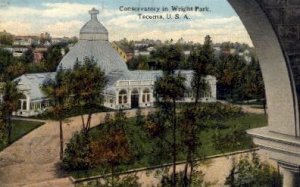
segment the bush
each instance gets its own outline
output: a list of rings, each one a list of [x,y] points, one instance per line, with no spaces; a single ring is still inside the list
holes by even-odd
[[[275,168],[266,163],[262,163],[256,153],[253,153],[252,158],[251,160],[248,155],[242,158],[237,164],[233,164],[233,167],[229,175],[226,179],[225,185],[228,185],[232,187],[240,187],[244,186],[259,187],[281,187],[282,185],[282,176],[277,172]]]
[[[7,146],[7,132],[5,123],[1,120],[0,123],[0,148],[5,146],[6,144]]]
[[[104,180],[104,182],[100,184],[98,184],[98,187],[140,187],[141,185],[138,181],[139,178],[135,175],[126,175],[126,176],[119,177],[121,176],[114,177],[114,181],[110,180],[112,179],[108,177]]]
[[[64,155],[62,166],[65,170],[69,171],[78,170],[85,170],[91,168],[92,168],[93,165],[91,159],[91,154],[90,139],[87,135],[81,132],[82,133],[75,133],[73,137],[72,137],[65,150]]]

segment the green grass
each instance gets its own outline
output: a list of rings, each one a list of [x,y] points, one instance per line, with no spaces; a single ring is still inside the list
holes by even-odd
[[[39,127],[44,123],[42,122],[27,121],[19,120],[13,120],[12,127],[12,136],[11,134],[12,139],[12,143],[16,141],[33,130]],[[0,143],[0,151],[1,151],[8,146],[10,146],[6,143]]]
[[[212,135],[214,134],[214,130],[213,129],[209,129],[209,130],[202,133],[201,135],[203,144],[202,148],[205,156],[209,156],[217,154],[241,150],[253,148],[253,144],[250,136],[246,136],[241,140],[239,140],[240,144],[232,148],[226,148],[222,151],[218,150],[214,147],[212,139]],[[228,119],[224,121],[225,126],[226,125],[231,126],[235,125],[237,129],[239,129],[245,131],[249,129],[266,126],[267,124],[267,120],[265,115],[261,114],[245,114],[245,115],[235,118]],[[223,134],[229,134],[232,129],[228,128],[229,129],[222,129],[221,132]]]
[[[142,150],[143,153],[141,157],[125,164],[122,164],[118,169],[118,171],[124,171],[126,170],[157,165],[165,163],[169,163],[172,161],[169,159],[158,159],[152,154],[151,150],[156,149],[159,147],[151,138],[147,137],[146,133],[142,129],[142,128],[135,125],[135,118],[129,118],[127,124],[125,128],[126,132],[131,134],[128,137],[130,142],[135,142],[135,146]],[[220,133],[225,134],[231,133],[233,125],[238,129],[245,131],[248,129],[265,126],[267,125],[267,119],[265,115],[261,114],[244,114],[237,117],[224,119],[220,122],[230,128],[225,128],[220,131]],[[230,148],[226,148],[221,151],[216,149],[213,143],[213,139],[212,137],[215,132],[215,129],[209,129],[202,132],[200,138],[201,136],[202,145],[200,150],[202,155],[208,156],[235,151],[253,148],[253,144],[251,138],[248,136],[244,136],[241,141],[239,139],[240,144]],[[99,166],[99,167],[94,168],[87,171],[74,171],[70,173],[73,177],[78,178],[86,177],[104,174],[110,171],[106,171],[103,167]],[[90,131],[91,139],[96,139],[101,138],[103,132],[99,126],[94,128]],[[178,154],[178,161],[185,159],[185,153],[182,149]],[[212,123],[217,122],[214,120],[209,121]]]
[[[83,114],[88,114],[89,110],[87,109],[83,109],[82,111],[77,107],[73,107],[69,109],[66,109],[64,112],[65,119],[66,118],[77,116]],[[57,119],[53,113],[49,111],[46,111],[41,114],[33,117],[33,118],[37,119],[48,120],[57,120]],[[114,110],[107,108],[103,106],[98,106],[100,107],[95,108],[93,112],[95,113],[104,112],[109,112]]]

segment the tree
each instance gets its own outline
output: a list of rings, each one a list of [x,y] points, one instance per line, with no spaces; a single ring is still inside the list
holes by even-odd
[[[32,63],[34,60],[34,54],[32,49],[30,48],[25,52],[24,53],[21,57],[21,61],[27,64],[30,63]]]
[[[180,45],[179,44],[173,45],[174,44],[170,45],[167,45],[158,47],[157,49],[151,52],[151,57],[150,57],[155,65],[157,67],[161,68],[164,72],[173,73],[174,73],[177,68],[179,67],[180,63],[180,62],[184,60],[184,56],[183,51]]]
[[[64,144],[63,137],[63,121],[65,117],[64,112],[67,107],[69,107],[68,99],[70,98],[70,85],[68,81],[68,76],[70,75],[70,71],[63,70],[60,68],[57,72],[57,73],[54,80],[50,78],[46,79],[42,86],[42,90],[45,94],[46,97],[50,99],[50,103],[51,109],[50,109],[54,115],[59,121],[59,125],[60,149],[60,158],[62,161],[63,157]]]
[[[0,49],[0,69],[2,82],[6,80],[4,77],[5,77],[6,68],[11,64],[13,63],[13,58],[12,54],[8,51],[3,49]]]
[[[167,106],[169,105],[172,112],[171,115],[172,133],[173,141],[172,145],[173,149],[172,151],[173,163],[173,172],[172,185],[176,187],[176,172],[177,150],[176,151],[177,143],[176,137],[177,131],[177,126],[176,105],[176,101],[181,99],[184,97],[184,93],[186,89],[184,84],[185,78],[180,75],[180,73],[175,74],[175,71],[179,64],[182,58],[182,52],[178,45],[171,45],[166,47],[165,54],[161,53],[161,50],[158,55],[163,55],[161,56],[162,60],[163,76],[158,79],[155,83],[154,89],[157,96],[157,100],[163,104]]]
[[[130,40],[132,41],[129,41],[125,38],[121,40],[117,42],[116,42],[118,46],[124,50],[125,51],[133,52],[134,50],[134,41]]]
[[[247,66],[245,71],[245,75],[243,77],[243,88],[244,93],[247,97],[248,98],[255,99],[260,102],[262,103],[264,109],[265,115],[266,113],[266,98],[265,93],[264,84],[261,71],[259,66],[259,62],[252,58],[252,60]]]
[[[81,111],[82,126],[84,133],[88,133],[91,123],[92,116],[98,106],[101,106],[103,102],[103,98],[102,94],[105,87],[107,83],[107,79],[105,76],[105,74],[97,64],[94,58],[91,58],[85,58],[83,63],[79,62],[80,61],[76,62],[70,75],[69,83],[67,83],[71,86],[70,88],[72,99],[73,106],[78,107]],[[88,115],[85,121],[84,114],[84,109],[86,110]]]
[[[195,110],[198,107],[189,107],[183,109],[181,117],[180,126],[181,133],[182,143],[185,146],[187,154],[186,157],[186,161],[185,168],[183,173],[182,182],[185,186],[191,186],[193,168],[194,164],[193,163],[193,156],[196,152],[198,147],[200,147],[201,143],[199,140],[199,133],[200,135],[199,129],[201,128],[197,128],[197,124],[196,122],[197,118],[197,114]],[[188,178],[188,168],[190,164],[190,175]]]
[[[45,44],[47,42],[51,42],[51,37],[49,33],[47,32],[43,33],[41,33],[40,36],[40,42],[41,44]]]
[[[7,81],[4,85],[3,89],[2,102],[1,107],[1,111],[4,123],[6,124],[7,136],[7,141],[9,145],[11,142],[12,121],[12,115],[14,111],[17,111],[19,104],[19,99],[21,99],[23,95],[19,90],[17,87],[18,83],[17,81]]]
[[[266,163],[261,162],[258,156],[254,151],[250,159],[248,154],[247,156],[241,158],[239,162],[237,164],[234,162],[233,166],[230,173],[226,179],[225,185],[228,185],[232,187],[252,186],[255,187],[265,187],[269,186],[278,187],[282,186],[282,176],[277,172],[275,168]]]
[[[0,44],[5,45],[11,46],[13,43],[13,35],[9,33],[4,30],[3,32],[0,32]]]
[[[7,144],[7,136],[6,129],[6,125],[2,119],[3,119],[1,116],[0,125],[0,147],[5,147],[3,146]]]
[[[192,90],[195,96],[195,102],[193,106],[189,108],[184,108],[182,113],[183,113],[182,129],[184,140],[183,142],[187,149],[187,155],[185,168],[184,173],[184,177],[183,177],[185,185],[191,184],[193,174],[194,162],[194,156],[200,143],[197,134],[200,134],[201,130],[203,130],[203,124],[196,121],[199,120],[203,120],[204,116],[198,115],[194,112],[200,112],[198,107],[199,99],[201,95],[208,91],[208,85],[204,78],[207,74],[207,65],[214,63],[214,55],[212,46],[212,42],[210,36],[206,36],[203,46],[198,45],[191,51],[190,59],[192,62],[193,76],[192,80],[191,85]],[[188,168],[190,164],[190,174],[188,178]],[[203,114],[203,111],[200,113]]]
[[[150,157],[149,161],[148,161],[150,165],[164,164],[166,160],[171,160],[173,156],[169,153],[172,153],[172,140],[170,140],[169,133],[170,128],[171,114],[170,114],[172,110],[167,110],[168,107],[169,109],[169,104],[165,107],[162,105],[156,109],[158,110],[149,114],[147,117],[147,119],[144,124],[142,130],[146,134],[147,138],[147,140],[151,140],[152,147],[155,148],[150,150],[150,154],[154,155],[152,156],[154,157]],[[147,154],[149,153],[145,153],[143,154]]]
[[[77,131],[66,146],[66,148],[64,154],[62,165],[64,169],[68,171],[85,170],[89,169],[94,166],[93,161],[92,163],[92,158],[91,153],[92,155],[91,139],[86,134],[81,132],[79,134]]]
[[[111,168],[111,180],[110,182],[112,187],[116,187],[115,175],[115,171],[116,167],[120,165],[120,164],[129,160],[131,156],[128,140],[126,134],[124,127],[127,118],[123,112],[120,111],[116,114],[115,119],[107,119],[107,123],[105,125],[105,133],[102,138],[96,141],[92,142],[92,156],[94,163],[99,164],[105,164]]]
[[[55,71],[59,63],[63,57],[62,53],[61,52],[62,47],[58,45],[54,46],[53,46],[49,48],[47,53],[45,55],[45,64],[44,64],[48,72],[51,71],[49,72]]]
[[[197,46],[193,49],[189,58],[192,62],[193,76],[192,83],[191,87],[192,87],[195,94],[195,104],[197,105],[199,99],[201,94],[201,90],[203,92],[208,89],[206,89],[207,85],[204,79],[207,74],[207,66],[210,64],[214,63],[215,59],[213,51],[212,42],[210,36],[206,36],[205,39],[203,46]]]

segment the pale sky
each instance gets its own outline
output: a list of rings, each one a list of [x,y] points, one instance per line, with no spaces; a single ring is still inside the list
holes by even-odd
[[[247,32],[244,27],[239,18],[226,0],[67,0],[63,1],[55,0],[0,0],[0,30],[5,30],[14,34],[21,35],[37,35],[43,32],[49,32],[51,36],[58,37],[68,36],[66,37],[78,36],[80,28],[90,19],[89,10],[94,7],[100,10],[98,18],[109,31],[109,36],[111,41],[121,39],[125,37],[131,40],[137,40],[145,38],[165,40],[172,39],[176,40],[182,37],[187,41],[202,42],[205,35],[211,35],[214,43],[228,41],[252,44]],[[181,15],[186,14],[192,19],[188,20],[179,20],[175,21],[165,20],[140,20],[137,12],[121,12],[118,7],[122,6],[147,7],[152,6],[161,8],[163,6],[169,7],[176,6],[198,6],[202,7],[207,6],[210,8],[210,12],[193,12],[181,13]],[[160,12],[159,14],[166,14]]]

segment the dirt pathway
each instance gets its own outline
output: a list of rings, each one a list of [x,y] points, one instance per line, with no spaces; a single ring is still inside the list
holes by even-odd
[[[23,186],[30,187],[34,186],[43,187],[53,186],[66,187],[72,186],[72,183],[62,174],[58,172],[57,166],[59,162],[59,129],[58,122],[52,121],[48,121],[43,125],[20,139],[5,149],[0,154],[0,187],[6,187]],[[69,141],[73,134],[81,129],[81,119],[79,116],[68,119],[63,125],[65,143]],[[94,114],[91,126],[94,127],[103,121],[106,113]],[[126,113],[129,118],[136,114],[136,110],[128,110]],[[142,113],[148,113],[152,109],[145,109]]]

